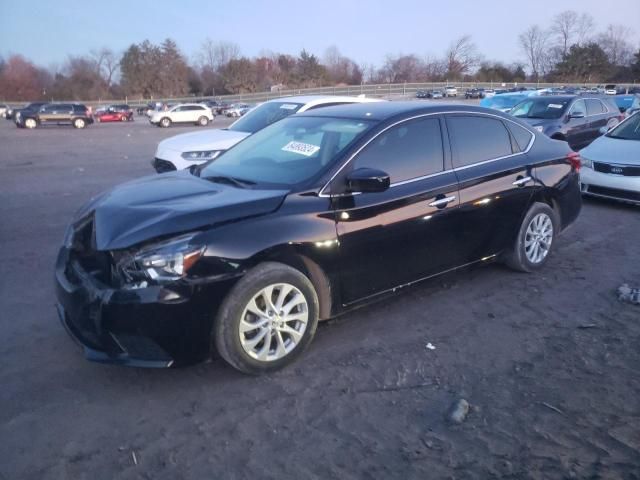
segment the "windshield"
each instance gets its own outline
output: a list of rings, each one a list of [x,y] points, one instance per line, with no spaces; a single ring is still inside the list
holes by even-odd
[[[284,185],[289,186],[308,180],[329,166],[339,154],[373,124],[369,121],[320,117],[291,117],[274,124],[249,137],[226,152],[202,170],[200,176],[204,178],[219,177],[227,177],[248,183]]]
[[[502,109],[511,108],[523,99],[527,97],[523,95],[512,95],[514,96],[499,95],[499,94],[492,97],[486,98],[481,101],[481,106],[489,108]]]
[[[303,105],[299,103],[285,102],[266,102],[247,113],[241,118],[228,128],[230,130],[250,133],[254,133],[273,123],[297,112]]]
[[[523,101],[514,107],[510,112],[514,116],[520,118],[545,119],[555,119],[561,117],[569,104],[570,100],[565,99],[563,100],[551,97],[552,98],[540,98],[530,99]]]
[[[636,113],[626,121],[622,123],[609,132],[606,136],[612,138],[628,140],[640,140],[640,114]]]

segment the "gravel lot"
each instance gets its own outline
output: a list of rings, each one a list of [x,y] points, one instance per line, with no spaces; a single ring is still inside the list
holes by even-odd
[[[66,127],[18,131],[10,121],[0,121],[0,356],[0,479],[103,479],[388,478],[639,479],[640,475],[640,307],[618,302],[614,291],[621,283],[640,285],[640,208],[587,199],[580,219],[560,239],[546,270],[534,275],[516,274],[498,265],[450,275],[321,325],[316,339],[297,364],[269,377],[251,378],[239,374],[219,361],[177,370],[141,370],[87,363],[60,325],[54,309],[53,264],[66,225],[76,209],[95,194],[129,178],[153,173],[149,163],[158,140],[196,127],[155,128],[139,118],[132,124],[96,124],[80,132]],[[462,397],[472,405],[465,423],[454,425],[444,419],[451,404]]]

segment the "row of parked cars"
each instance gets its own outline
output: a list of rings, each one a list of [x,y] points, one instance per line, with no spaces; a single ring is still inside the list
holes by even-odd
[[[95,111],[85,105],[77,103],[63,103],[33,102],[22,108],[13,108],[6,105],[0,105],[0,115],[9,120],[13,120],[17,127],[32,129],[39,126],[52,125],[71,125],[79,129],[83,128],[93,123],[120,122],[134,121],[134,111],[128,104],[116,104],[98,107]],[[203,126],[214,120],[217,113],[230,117],[240,117],[250,110],[254,106],[246,104],[239,104],[223,105],[216,102],[202,102],[172,105],[160,104],[150,104],[145,112],[152,124],[163,127],[168,127],[174,124],[187,123]]]

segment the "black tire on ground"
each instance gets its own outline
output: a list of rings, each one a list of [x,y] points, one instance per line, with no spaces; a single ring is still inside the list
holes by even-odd
[[[543,267],[548,260],[555,247],[557,235],[559,233],[560,225],[557,213],[547,204],[535,202],[530,208],[525,216],[519,229],[515,243],[509,252],[505,253],[504,258],[506,265],[517,271],[530,273]],[[551,221],[553,229],[551,239],[551,244],[548,253],[542,260],[537,263],[533,262],[527,257],[525,247],[525,241],[527,237],[527,230],[529,226],[539,214],[548,216]]]
[[[274,262],[265,262],[250,270],[231,290],[223,302],[215,319],[212,331],[212,342],[220,356],[232,366],[242,372],[253,375],[265,374],[282,368],[291,363],[300,355],[313,339],[318,324],[319,306],[317,294],[310,280],[298,270],[283,264]],[[304,296],[307,303],[308,313],[307,327],[300,341],[290,353],[280,359],[271,361],[262,361],[252,358],[243,348],[240,341],[239,323],[245,308],[252,298],[265,287],[280,283],[287,283],[297,288]]]

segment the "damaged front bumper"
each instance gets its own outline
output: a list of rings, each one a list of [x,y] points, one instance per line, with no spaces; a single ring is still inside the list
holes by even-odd
[[[169,285],[154,285],[141,288],[113,288],[101,282],[71,257],[69,248],[61,248],[56,264],[55,275],[58,314],[65,328],[72,338],[82,346],[87,359],[99,362],[141,367],[164,368],[204,360],[210,353],[212,322],[219,304],[230,287],[227,281],[192,284],[181,282]]]

